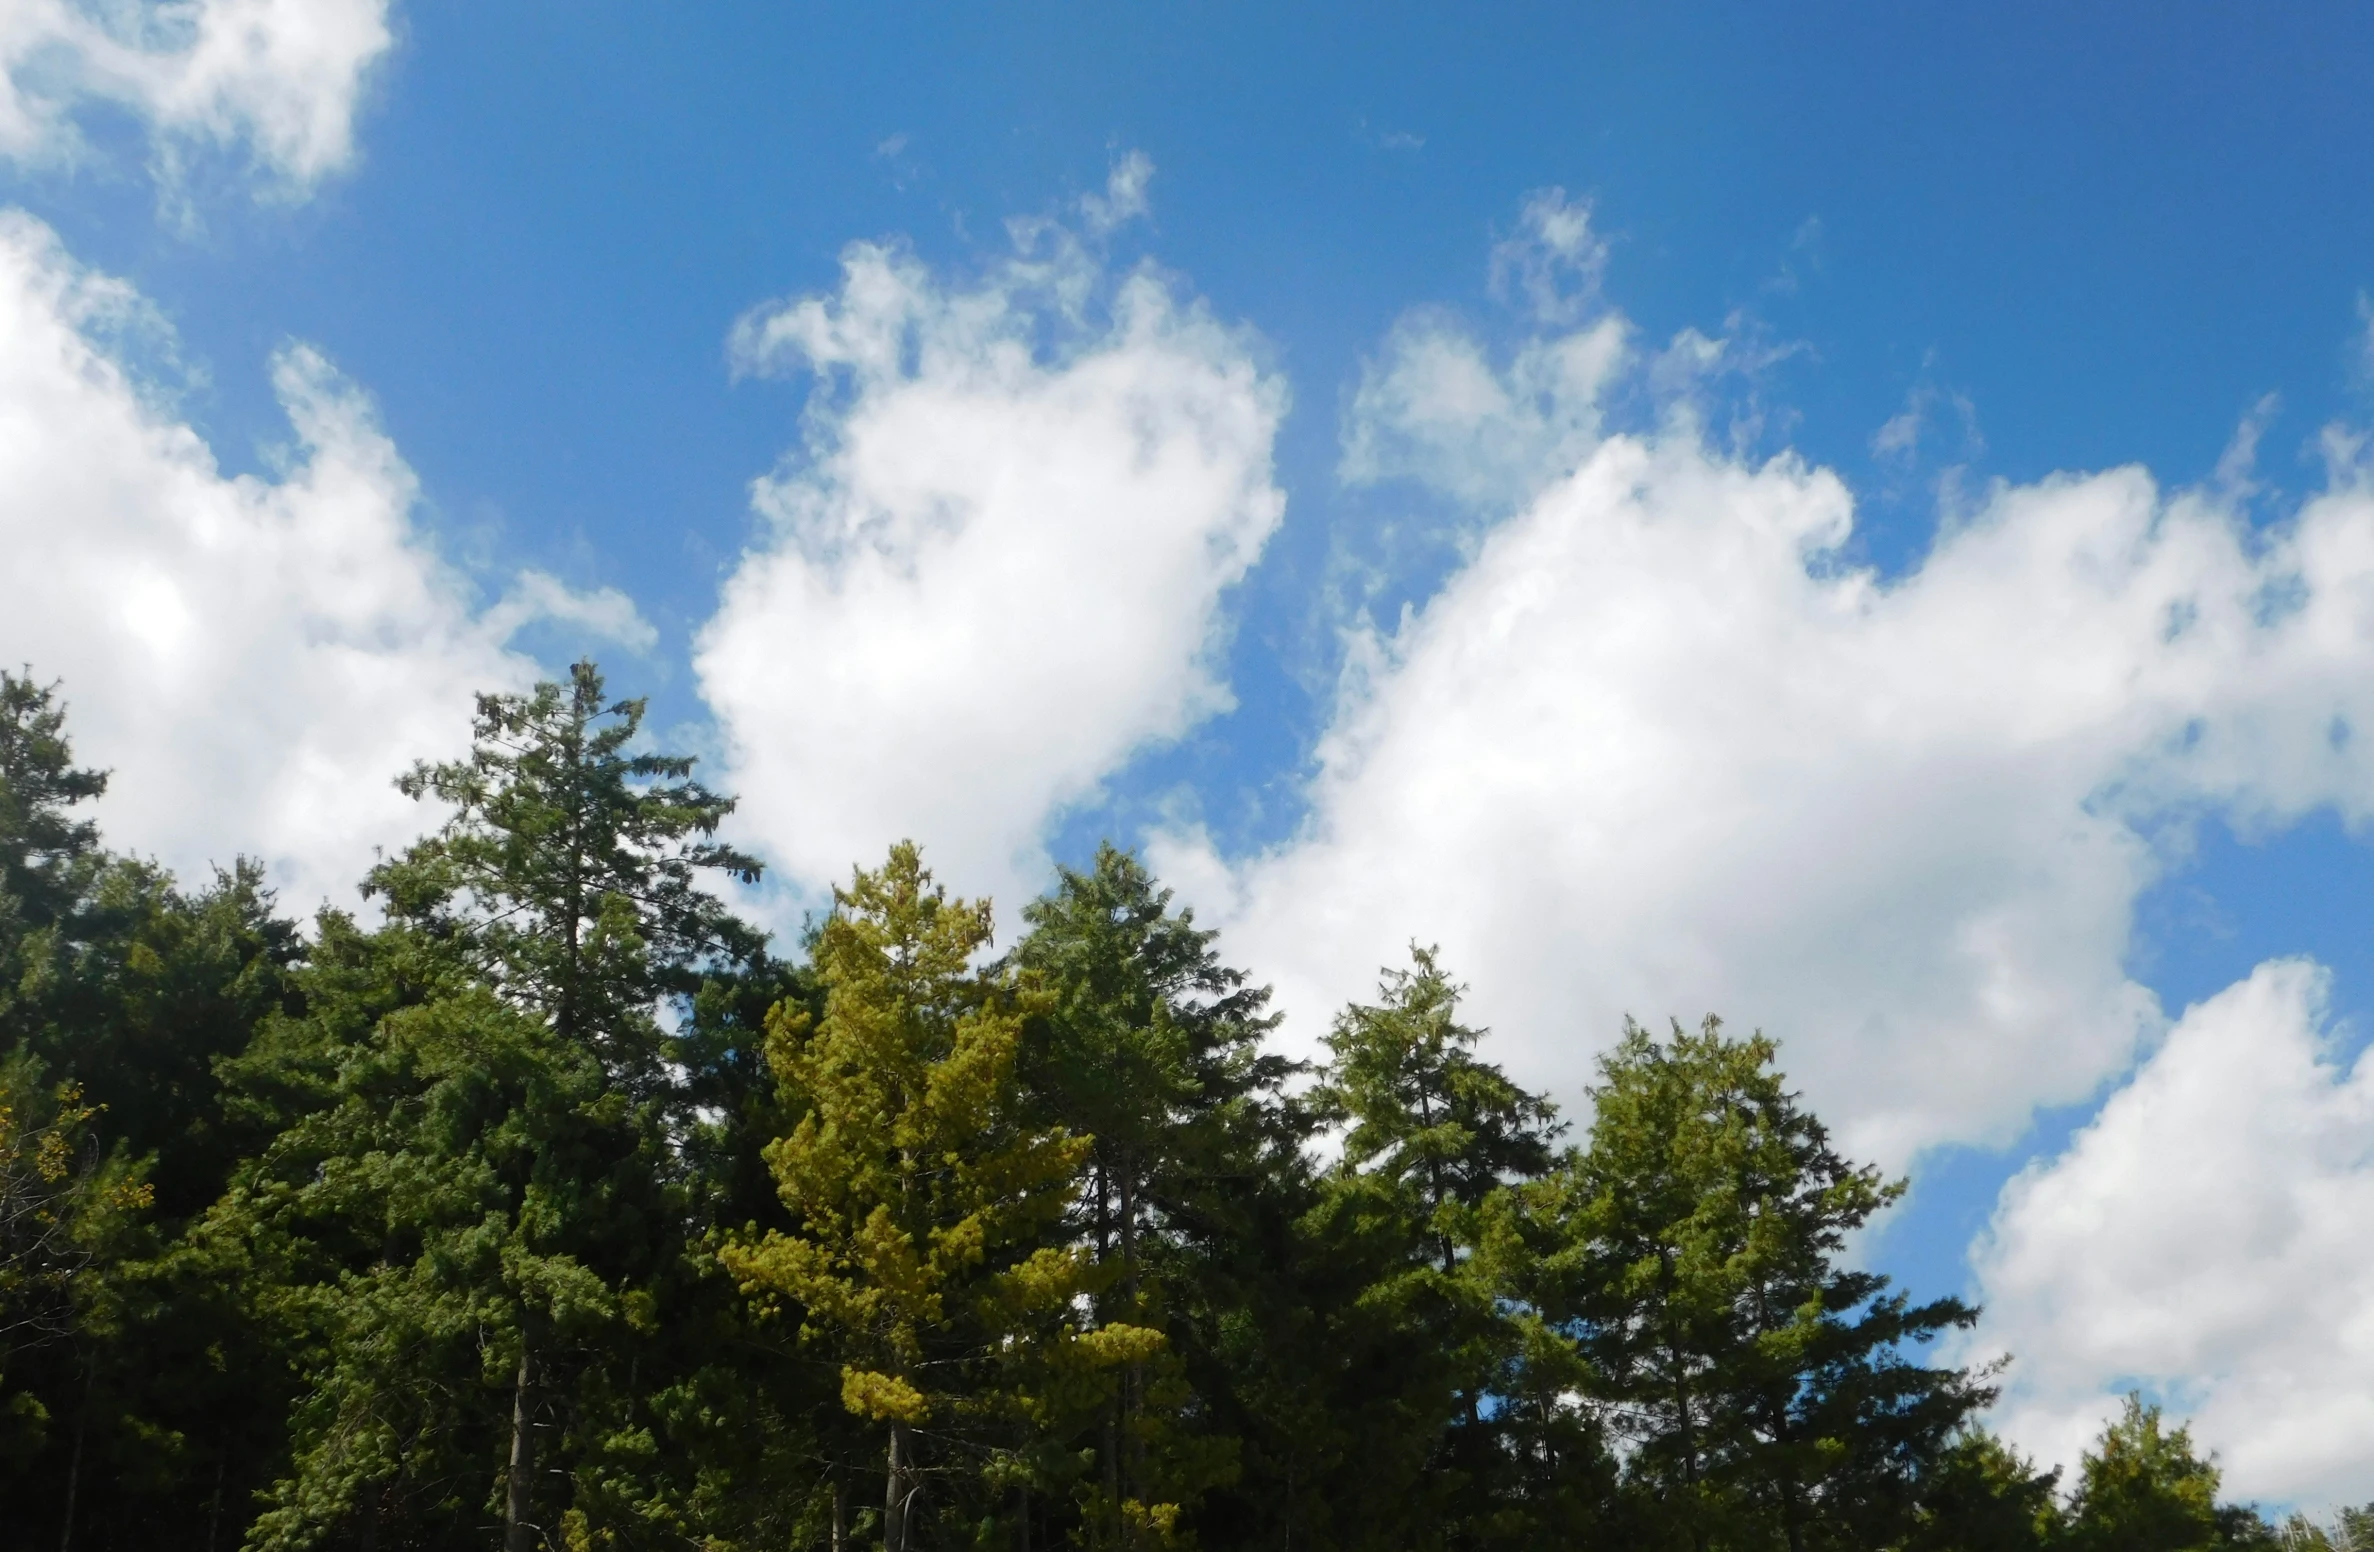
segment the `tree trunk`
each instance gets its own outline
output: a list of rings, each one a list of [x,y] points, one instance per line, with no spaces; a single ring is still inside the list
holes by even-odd
[[[521,1355],[516,1375],[509,1463],[506,1484],[504,1552],[534,1552],[537,1530],[531,1519],[535,1447],[532,1426],[533,1393],[535,1382],[533,1329],[523,1321]]]
[[[889,1431],[884,1523],[884,1552],[908,1552],[908,1510],[912,1491],[909,1482],[910,1466],[907,1449],[907,1430],[903,1424],[892,1422]]]
[[[1134,1360],[1125,1367],[1121,1380],[1121,1494],[1127,1499],[1145,1501],[1144,1451],[1140,1428],[1144,1382],[1143,1364]],[[1141,1313],[1138,1307],[1140,1288],[1135,1251],[1134,1223],[1142,1188],[1134,1160],[1122,1171],[1119,1228],[1125,1294],[1129,1307],[1129,1320],[1137,1322]]]
[[[1104,1429],[1103,1473],[1105,1489],[1109,1545],[1118,1545],[1121,1535],[1120,1439],[1121,1435],[1120,1416],[1123,1401],[1117,1393],[1108,1403]]]
[[[1788,1483],[1783,1486],[1784,1526],[1790,1552],[1805,1552],[1802,1516],[1798,1495],[1794,1483]]]
[[[88,1419],[95,1387],[95,1358],[86,1359],[84,1393],[78,1410],[74,1439],[65,1491],[64,1522],[61,1535],[60,1552],[70,1552],[77,1509],[79,1479],[87,1433]]]
[[[1107,1402],[1101,1428],[1102,1438],[1099,1466],[1103,1484],[1106,1516],[1107,1544],[1118,1542],[1120,1488],[1119,1455],[1121,1397],[1117,1393]],[[1095,1207],[1093,1226],[1096,1262],[1101,1268],[1111,1260],[1114,1248],[1113,1189],[1115,1182],[1105,1158],[1097,1158],[1093,1172]],[[1109,1323],[1109,1311],[1101,1306],[1096,1313],[1099,1325]]]
[[[836,1476],[832,1489],[831,1552],[847,1552],[848,1493],[846,1484]]]
[[[1686,1372],[1686,1359],[1677,1352],[1675,1357],[1674,1380],[1677,1408],[1682,1438],[1686,1507],[1694,1552],[1707,1552],[1707,1540],[1698,1487],[1698,1447]]]
[[[1660,1251],[1665,1306],[1663,1312],[1682,1450],[1687,1513],[1694,1552],[1707,1552],[1707,1538],[1698,1489],[1698,1444],[1688,1382],[1688,1357],[1672,1310],[1676,1294],[1676,1277],[1670,1251]]]
[[[1430,1153],[1427,1160],[1429,1207],[1428,1226],[1435,1234],[1444,1273],[1448,1276],[1456,1271],[1456,1248],[1448,1234],[1441,1231],[1440,1220],[1446,1197],[1442,1176],[1440,1159]],[[1419,1096],[1421,1124],[1429,1132],[1433,1126],[1431,1095],[1422,1087]]]
[[[222,1495],[228,1454],[227,1449],[217,1452],[216,1469],[213,1488],[209,1503],[209,1514],[206,1544],[206,1552],[215,1552],[218,1544],[222,1502]]]

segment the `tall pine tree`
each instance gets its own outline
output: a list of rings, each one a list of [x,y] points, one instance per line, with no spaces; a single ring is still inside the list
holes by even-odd
[[[1045,1115],[1091,1141],[1071,1230],[1099,1267],[1095,1305],[1098,1321],[1161,1328],[1183,1347],[1195,1344],[1196,1310],[1213,1296],[1215,1262],[1237,1259],[1245,1190],[1283,1140],[1279,1095],[1291,1065],[1262,1046],[1277,1019],[1266,1011],[1267,991],[1218,959],[1213,932],[1199,928],[1135,857],[1106,843],[1088,870],[1060,869],[1055,889],[1023,909],[1028,928],[1011,961],[1045,997],[1043,1010],[1028,1024],[1021,1062],[1026,1086]],[[1235,1446],[1196,1399],[1176,1349],[1122,1371],[1092,1440],[1097,1474],[1082,1533],[1091,1545],[1127,1544],[1158,1506],[1186,1504],[1234,1474]]]
[[[685,1249],[678,1153],[683,1107],[668,1065],[663,1005],[697,992],[704,966],[755,957],[761,940],[700,886],[704,870],[753,880],[758,864],[713,839],[731,803],[690,780],[690,760],[636,751],[643,702],[607,700],[598,671],[579,663],[567,684],[481,698],[469,758],[415,769],[400,785],[450,808],[439,831],[372,871],[367,888],[386,902],[387,927],[368,935],[327,917],[306,1016],[250,1062],[252,1084],[313,1093],[219,1211],[219,1229],[269,1262],[258,1271],[312,1344],[308,1397],[296,1416],[295,1464],[264,1527],[267,1544],[305,1545],[339,1522],[499,1520],[506,1552],[523,1552],[602,1511],[609,1453],[639,1437],[637,1364]]]

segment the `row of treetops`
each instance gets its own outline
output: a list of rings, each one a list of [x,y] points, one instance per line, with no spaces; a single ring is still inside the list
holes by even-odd
[[[1619,1032],[1574,1130],[1486,1059],[1452,974],[1425,948],[1334,1019],[1321,1065],[1282,1057],[1266,997],[1131,855],[1109,847],[1020,912],[1027,930],[999,953],[988,902],[950,897],[909,844],[854,876],[786,956],[710,886],[759,879],[760,863],[716,839],[731,804],[640,738],[642,710],[581,663],[566,682],[479,700],[471,755],[402,777],[440,822],[363,879],[364,915],[325,909],[302,934],[245,863],[190,891],[152,864],[106,852],[84,809],[105,778],[74,766],[54,689],[0,674],[0,1544],[48,1548],[743,1548],[1686,1549],[2368,1546],[2367,1517],[2281,1528],[2219,1499],[2215,1467],[2136,1401],[2065,1484],[1980,1428],[1995,1372],[1935,1361],[1931,1343],[1978,1318],[1956,1298],[1915,1302],[1841,1256],[1844,1243],[1903,1189],[1841,1156],[1777,1071],[1772,1042],[1703,1025]]]

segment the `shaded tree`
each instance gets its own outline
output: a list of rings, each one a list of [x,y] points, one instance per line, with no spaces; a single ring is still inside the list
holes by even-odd
[[[1095,1259],[1095,1318],[1101,1323],[1161,1328],[1174,1339],[1173,1349],[1120,1372],[1092,1442],[1097,1468],[1084,1532],[1094,1544],[1134,1540],[1130,1527],[1165,1505],[1185,1505],[1235,1473],[1236,1440],[1216,1430],[1187,1373],[1180,1348],[1194,1346],[1195,1316],[1214,1259],[1235,1254],[1243,1191],[1280,1138],[1278,1096],[1292,1065],[1263,1046],[1277,1019],[1267,1011],[1268,992],[1219,959],[1214,941],[1133,856],[1106,843],[1088,870],[1060,869],[1054,889],[1022,911],[1029,928],[1009,959],[1042,1000],[1025,1029],[1019,1072],[1035,1106],[1049,1120],[1090,1141],[1069,1232]]]
[[[1317,1118],[1341,1130],[1341,1156],[1328,1177],[1314,1224],[1367,1243],[1379,1259],[1361,1303],[1394,1328],[1410,1435],[1400,1447],[1421,1462],[1419,1477],[1432,1480],[1424,1513],[1442,1523],[1452,1544],[1482,1544],[1514,1531],[1513,1431],[1527,1414],[1509,1404],[1521,1391],[1539,1395],[1545,1367],[1565,1368],[1528,1340],[1529,1330],[1503,1300],[1512,1245],[1487,1264],[1473,1264],[1487,1227],[1510,1187],[1548,1171],[1558,1127],[1553,1106],[1474,1054],[1483,1034],[1456,1016],[1464,991],[1441,965],[1434,948],[1412,945],[1410,968],[1383,970],[1376,1003],[1347,1005],[1326,1037],[1331,1058],[1311,1099]]]

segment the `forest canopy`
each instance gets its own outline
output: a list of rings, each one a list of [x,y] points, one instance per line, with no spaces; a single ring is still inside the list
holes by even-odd
[[[1843,1154],[1785,1081],[1775,1043],[1707,1020],[1617,1036],[1571,1116],[1494,1064],[1452,967],[1422,944],[1333,1020],[1318,1063],[1285,1058],[1266,992],[1130,853],[1108,845],[1022,908],[1019,939],[995,944],[990,902],[952,895],[912,843],[857,866],[798,944],[777,945],[726,900],[761,864],[718,839],[732,803],[642,736],[644,708],[580,663],[566,681],[479,699],[469,756],[401,774],[425,832],[359,880],[364,906],[291,922],[248,861],[195,884],[106,848],[89,812],[107,777],[76,764],[59,687],[0,674],[0,1545],[49,1548],[956,1549],[1973,1549],[2374,1548],[2374,1505],[2322,1525],[2223,1502],[2216,1465],[2159,1409],[2133,1398],[2068,1478],[2036,1467],[1982,1427],[1996,1376],[1937,1356],[1980,1313],[1955,1297],[1917,1298],[1852,1263],[1846,1243],[1904,1188]]]

